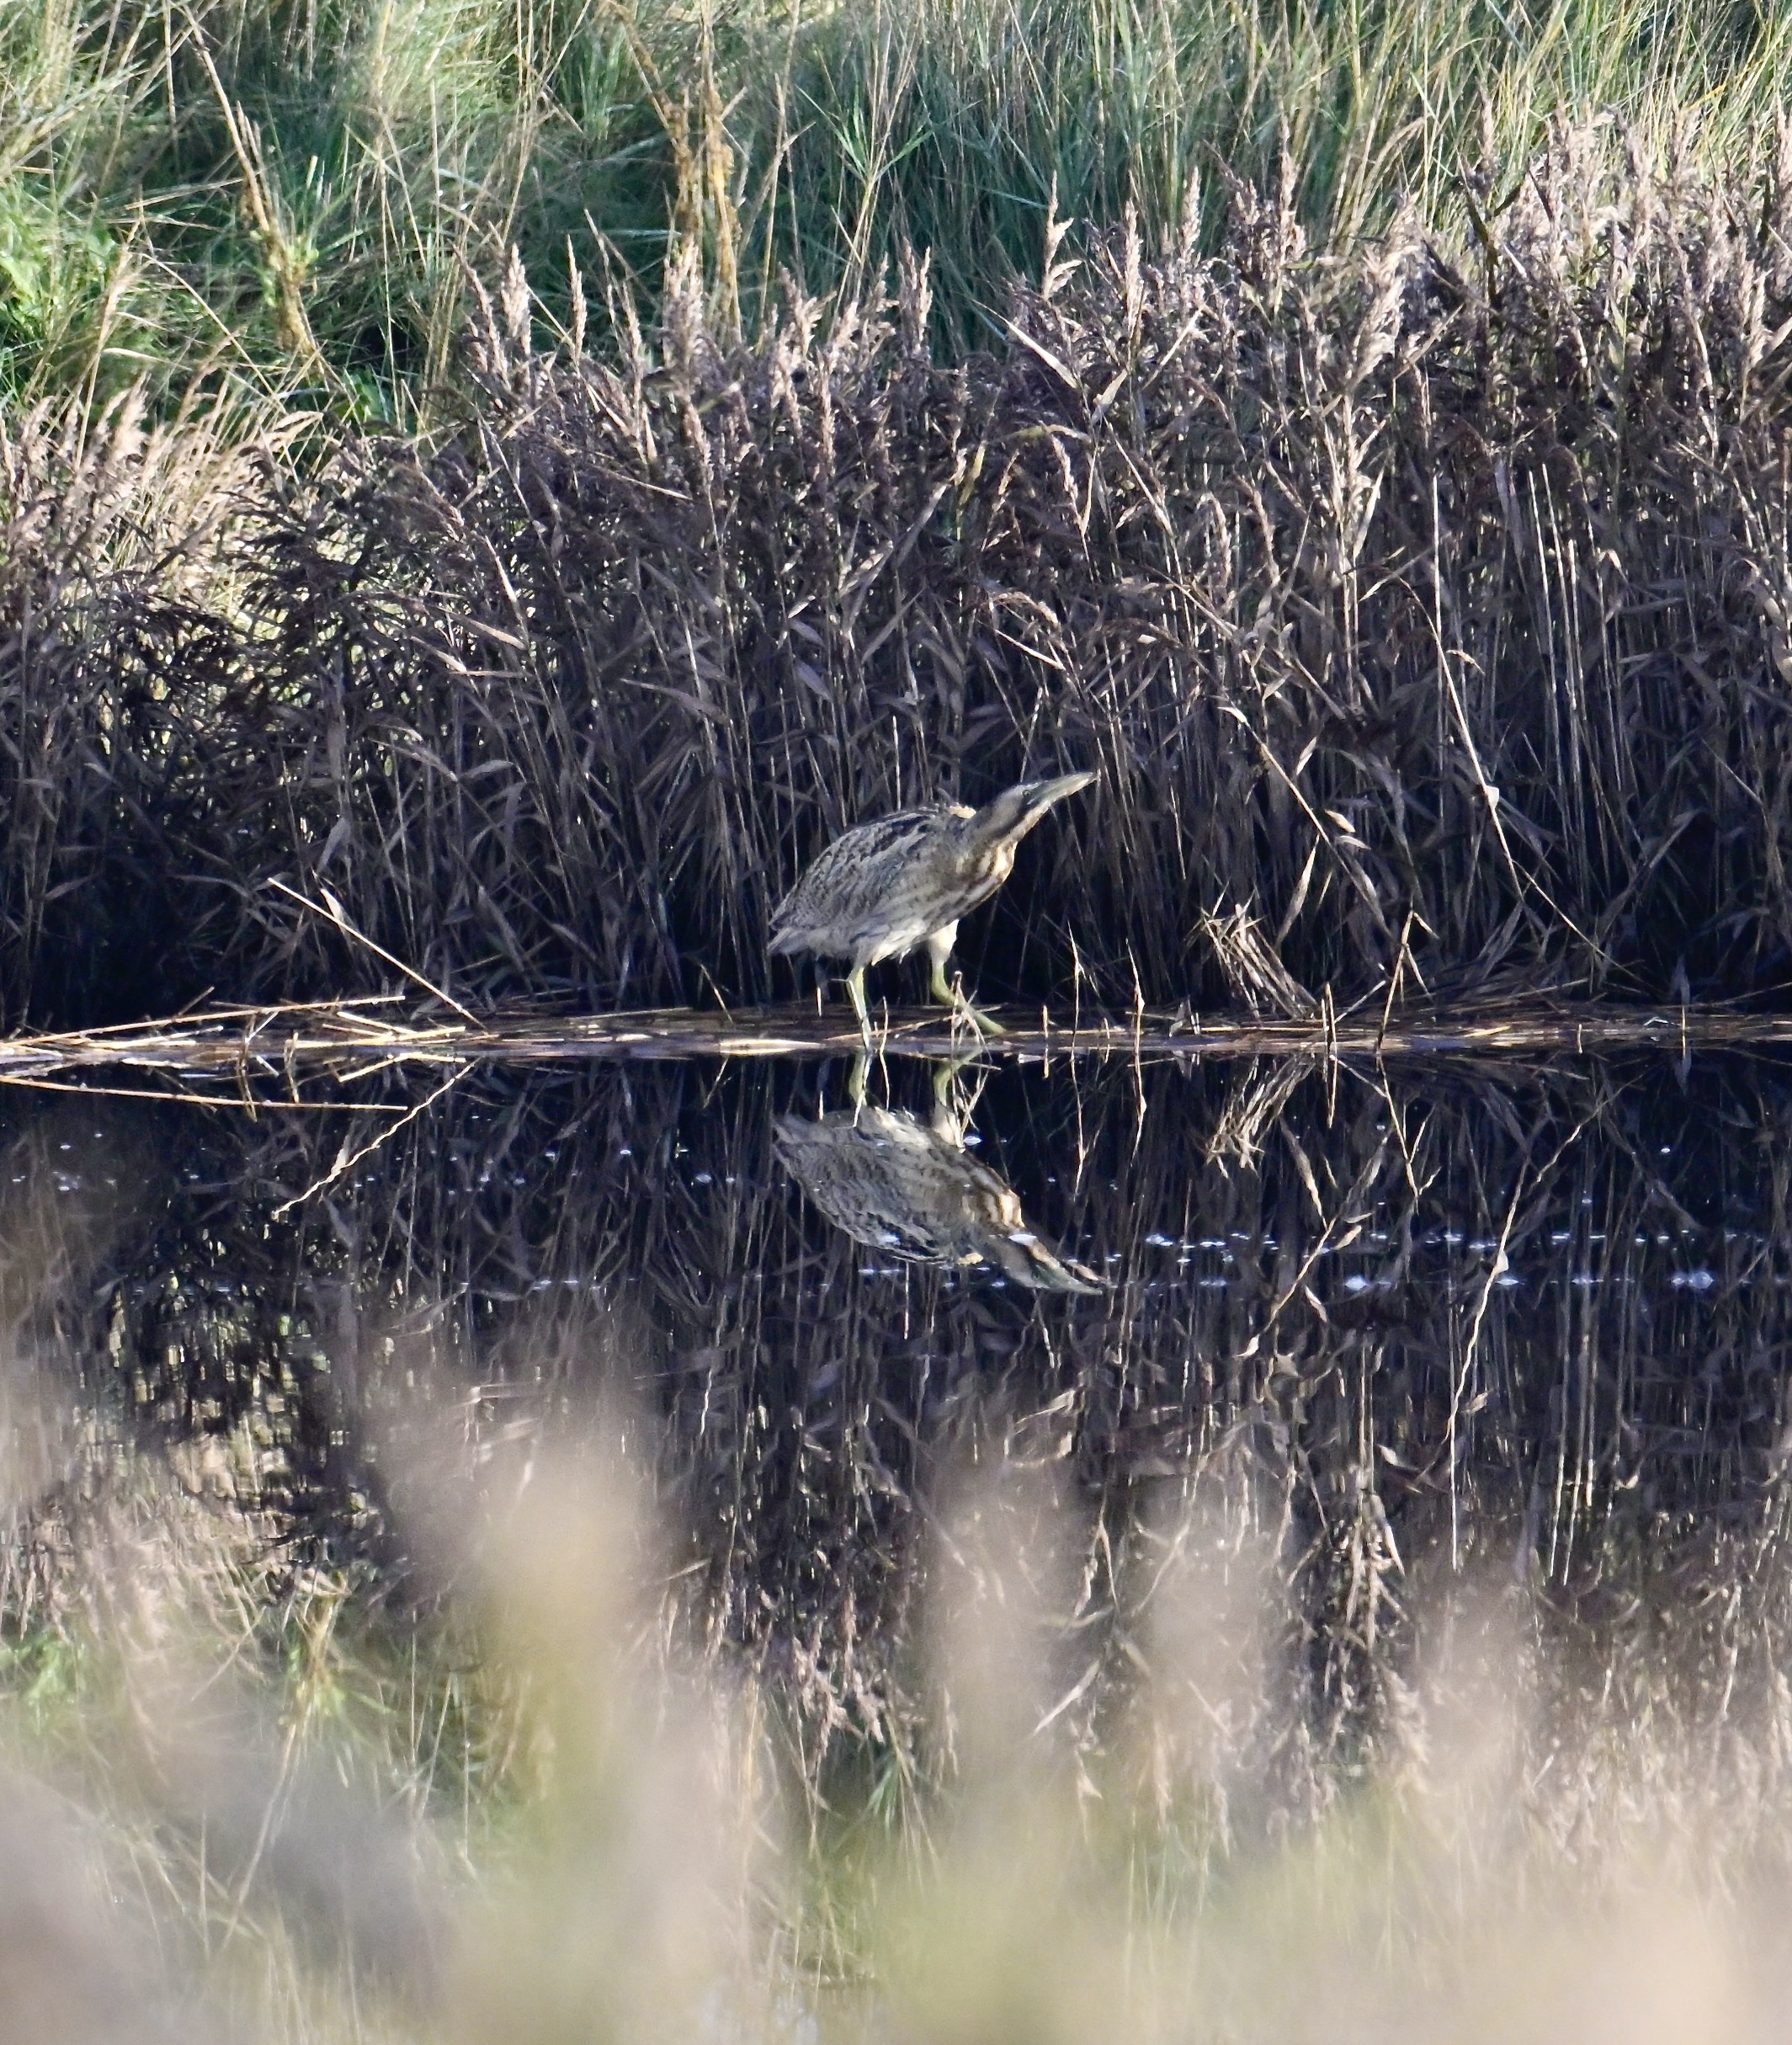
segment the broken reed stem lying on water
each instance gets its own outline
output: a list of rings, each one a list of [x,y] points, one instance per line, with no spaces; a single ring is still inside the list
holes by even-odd
[[[764,950],[768,908],[818,846],[852,822],[932,796],[974,799],[1022,773],[1098,768],[1089,805],[1028,841],[1015,878],[965,929],[967,980],[1034,1004],[1070,984],[1073,944],[1109,1006],[1223,999],[1227,905],[1245,905],[1271,978],[1348,1009],[1409,984],[1446,995],[1523,984],[1663,996],[1768,991],[1792,978],[1792,582],[1788,582],[1792,144],[1765,190],[1717,190],[1560,133],[1466,257],[1400,229],[1367,251],[1311,251],[1286,191],[1235,189],[1220,254],[1147,251],[1129,231],[1017,296],[1003,352],[942,365],[928,354],[925,265],[909,264],[888,304],[799,304],[750,347],[718,339],[692,258],[673,265],[661,332],[610,364],[530,353],[527,287],[514,270],[471,341],[473,391],[461,434],[443,450],[354,443],[308,492],[231,484],[229,529],[174,600],[159,569],[56,509],[72,480],[93,500],[159,487],[141,435],[121,421],[99,456],[35,418],[4,450],[0,616],[34,621],[0,642],[0,999],[14,1019],[213,984],[279,999],[380,985],[378,961],[263,885],[277,875],[469,1006],[527,995],[595,1008],[787,994]]]
[[[687,1010],[409,1026],[358,1015],[348,1004],[257,1010],[249,1027],[218,1026],[215,1019],[0,1040],[0,1086],[124,1094],[261,1110],[344,1110],[412,1118],[422,1106],[345,1101],[340,1090],[401,1066],[465,1068],[476,1063],[859,1057],[864,1043],[858,1024],[802,1009],[726,1015]],[[1694,1052],[1792,1045],[1792,1018],[1705,1008],[1659,1011],[1585,1005],[1515,1008],[1509,1013],[1433,1011],[1391,1025],[1384,1016],[1290,1018],[1140,1011],[1123,1020],[1063,1025],[1046,1014],[1017,1020],[970,1053],[978,1065],[1067,1058],[1197,1062],[1268,1057],[1316,1064],[1465,1057],[1533,1058],[1643,1051],[1669,1055],[1683,1066]],[[899,1010],[873,1029],[877,1055],[940,1062],[965,1061],[966,1044],[944,1010]],[[118,1083],[119,1072],[168,1073],[171,1089],[162,1093]],[[330,1084],[331,1099],[304,1098],[297,1089],[302,1079]],[[221,1083],[215,1094],[189,1090],[203,1074]]]

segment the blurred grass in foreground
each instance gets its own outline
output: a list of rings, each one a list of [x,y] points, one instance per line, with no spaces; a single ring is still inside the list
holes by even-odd
[[[1465,166],[1489,176],[1479,207],[1498,206],[1554,125],[1607,116],[1646,157],[1747,180],[1772,153],[1792,80],[1792,19],[1757,0],[925,0],[913,6],[612,0],[282,0],[150,7],[140,0],[16,0],[0,10],[0,393],[17,402],[146,382],[158,403],[201,387],[412,425],[451,372],[471,267],[491,275],[515,243],[550,308],[569,317],[570,265],[630,282],[650,315],[669,249],[700,248],[723,320],[756,332],[790,279],[806,293],[865,295],[907,241],[932,257],[939,343],[954,352],[988,338],[1015,275],[1038,275],[1054,194],[1058,217],[1108,226],[1134,205],[1150,247],[1176,240],[1198,178],[1210,188],[1188,225],[1210,237],[1218,224],[1216,163],[1261,186],[1289,159],[1308,229],[1344,248],[1384,227],[1403,198],[1425,227],[1469,241]]]
[[[705,1656],[644,1503],[634,1428],[571,1443],[416,1460],[397,1486],[436,1588],[424,1607],[389,1604],[372,1579],[288,1569],[230,1498],[223,1448],[39,1522],[15,1559],[5,1675],[0,1984],[40,2043],[199,2035],[266,2040],[778,2038],[976,2040],[1478,2038],[1748,2039],[1778,2037],[1792,1966],[1783,1931],[1791,1845],[1783,1509],[1750,1531],[1688,1536],[1676,1554],[1606,1558],[1599,1610],[1408,1557],[1409,1651],[1381,1654],[1385,1711],[1373,1739],[1327,1749],[1302,1713],[1268,1501],[1215,1467],[1124,1535],[1139,1596],[1119,1629],[1076,1618],[1093,1552],[1084,1515],[1033,1469],[970,1472],[940,1521],[911,1638],[913,1721],[800,1792],[776,1666],[748,1675]]]

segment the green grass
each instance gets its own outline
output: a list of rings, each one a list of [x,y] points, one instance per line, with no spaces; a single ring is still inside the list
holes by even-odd
[[[12,0],[0,13],[0,391],[17,399],[145,380],[167,397],[221,385],[409,424],[453,371],[471,267],[490,276],[517,244],[547,308],[566,312],[573,263],[601,310],[600,280],[627,280],[650,312],[669,245],[699,248],[723,320],[752,328],[788,280],[816,296],[860,287],[907,241],[932,253],[940,339],[955,348],[997,332],[1008,280],[1040,269],[1050,218],[1108,224],[1135,205],[1151,242],[1214,226],[1225,166],[1259,182],[1290,162],[1300,216],[1319,235],[1346,240],[1377,231],[1403,198],[1444,232],[1464,232],[1462,167],[1471,162],[1502,198],[1555,120],[1615,114],[1646,151],[1739,168],[1771,151],[1792,80],[1792,13],[1756,0],[917,0],[699,7],[658,0],[225,0],[191,8],[128,0]]]

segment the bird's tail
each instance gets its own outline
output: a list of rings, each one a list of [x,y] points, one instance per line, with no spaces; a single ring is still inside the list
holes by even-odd
[[[800,886],[791,889],[780,898],[770,912],[768,951],[773,954],[799,952],[804,949],[804,929],[802,919],[797,912]]]

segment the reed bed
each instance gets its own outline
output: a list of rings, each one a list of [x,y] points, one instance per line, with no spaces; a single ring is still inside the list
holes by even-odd
[[[1598,137],[1561,130],[1491,213],[1470,258],[1453,258],[1407,216],[1354,253],[1308,247],[1289,186],[1231,186],[1220,252],[1152,248],[1130,227],[1013,294],[1002,353],[935,359],[926,264],[911,261],[892,299],[821,310],[799,298],[750,346],[716,326],[693,253],[667,287],[660,329],[612,358],[534,351],[528,280],[513,264],[475,323],[463,425],[438,452],[388,439],[348,444],[313,486],[233,483],[194,493],[164,545],[99,573],[63,537],[83,488],[115,519],[163,446],[121,415],[109,440],[39,415],[13,443],[0,701],[6,719],[3,993],[8,1019],[71,1014],[109,983],[118,1013],[163,1013],[210,988],[247,1002],[393,991],[409,972],[464,1008],[523,999],[593,1009],[755,1004],[791,991],[764,956],[768,909],[807,858],[845,824],[917,799],[976,797],[1022,773],[1093,765],[1102,786],[1029,840],[1015,878],[966,932],[966,975],[991,999],[1300,1014],[1545,988],[1655,1001],[1773,994],[1787,979],[1786,190],[1603,163]]]

